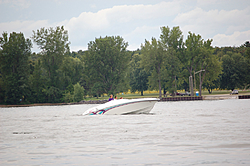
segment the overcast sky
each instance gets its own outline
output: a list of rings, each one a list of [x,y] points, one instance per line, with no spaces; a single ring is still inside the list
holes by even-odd
[[[168,25],[171,29],[175,26],[179,26],[183,33],[185,40],[189,31],[201,35],[203,39],[213,39],[212,45],[220,47],[225,46],[238,46],[250,40],[250,0],[157,0],[66,0],[0,0],[0,32],[23,32],[26,38],[31,37],[32,31],[42,28],[54,27],[63,25],[68,31],[71,51],[86,50],[88,43],[96,38],[108,36],[121,36],[129,45],[128,50],[135,50],[140,47],[141,43],[144,43],[145,39],[149,40],[153,37],[159,39],[160,33],[160,27]],[[33,51],[37,51],[34,47]]]

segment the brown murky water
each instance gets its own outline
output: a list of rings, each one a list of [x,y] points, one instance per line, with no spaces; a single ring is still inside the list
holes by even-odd
[[[161,102],[157,103],[149,115],[81,116],[81,114],[87,109],[96,105],[49,106],[44,106],[20,108],[0,108],[0,165],[130,165],[221,165],[250,165],[250,100],[238,100],[233,100],[198,101],[178,102]]]

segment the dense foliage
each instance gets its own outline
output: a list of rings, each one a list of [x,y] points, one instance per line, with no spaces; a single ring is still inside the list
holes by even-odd
[[[130,82],[131,92],[141,91],[141,96],[143,96],[143,91],[147,90],[148,88],[148,77],[149,75],[144,68],[141,67],[140,62],[142,59],[142,58],[139,51],[133,53],[132,58],[130,64]]]
[[[25,39],[23,33],[18,33],[12,32],[8,38],[8,33],[3,33],[3,35],[0,39],[0,44],[1,48],[0,53],[0,60],[1,82],[1,89],[3,94],[1,94],[2,100],[3,101],[8,104],[14,104],[19,103],[26,99],[29,95],[30,86],[28,80],[30,74],[29,71],[28,59],[31,53],[31,47],[32,45],[30,39]]]
[[[127,51],[128,44],[121,36],[109,36],[97,38],[95,40],[88,43],[88,50],[75,52],[70,52],[67,30],[63,27],[47,28],[49,29],[42,28],[33,32],[32,39],[40,49],[39,53],[31,53],[32,43],[30,39],[25,39],[24,34],[15,32],[8,34],[4,32],[0,38],[0,103],[9,104],[71,102],[77,102],[83,100],[86,95],[98,97],[107,94],[116,94],[120,92],[125,92],[129,89],[133,92],[139,91],[143,96],[143,91],[150,89],[159,90],[159,97],[162,97],[162,89],[164,92],[164,96],[167,90],[173,97],[177,90],[184,89],[192,93],[199,88],[201,96],[201,89],[205,88],[211,93],[216,88],[232,90],[236,88],[248,88],[250,84],[250,45],[248,40],[239,47],[224,47],[220,48],[211,46],[212,39],[205,40],[198,34],[189,32],[186,41],[183,40],[183,35],[179,27],[161,27],[161,34],[159,39],[153,38],[149,41],[145,40],[140,49],[133,51]]]
[[[95,39],[95,41],[91,41],[88,45],[88,50],[83,57],[84,61],[84,67],[86,75],[88,82],[88,86],[92,95],[96,95],[99,96],[104,93],[111,94],[117,93],[123,91],[126,86],[127,75],[126,75],[128,67],[129,59],[129,55],[126,49],[127,49],[128,43],[124,41],[122,37],[116,36],[118,37],[108,37]]]

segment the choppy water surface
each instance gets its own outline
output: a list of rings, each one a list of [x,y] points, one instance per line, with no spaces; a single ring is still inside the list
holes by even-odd
[[[0,165],[228,165],[250,165],[250,100],[243,100],[192,101],[182,102],[157,102],[150,115],[81,116],[85,110],[96,105],[49,106],[18,108],[0,108]]]

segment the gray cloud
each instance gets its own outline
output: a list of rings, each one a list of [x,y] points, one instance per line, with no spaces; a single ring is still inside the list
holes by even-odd
[[[128,49],[133,50],[140,48],[141,43],[144,43],[144,39],[150,40],[152,37],[159,38],[161,26],[168,26],[172,28],[174,26],[179,26],[186,37],[188,31],[191,31],[202,36],[204,39],[213,38],[213,45],[217,46],[234,45],[238,46],[249,40],[250,28],[250,4],[246,3],[241,5],[241,3],[247,1],[239,1],[237,4],[232,1],[220,1],[216,0],[210,1],[205,1],[201,0],[195,1],[174,0],[170,1],[154,2],[149,0],[144,2],[136,1],[124,1],[114,2],[110,4],[102,4],[107,8],[101,8],[96,1],[88,1],[78,5],[89,6],[89,9],[83,8],[83,9],[75,7],[76,12],[68,6],[67,7],[70,12],[61,9],[67,8],[62,5],[70,5],[67,1],[49,1],[55,5],[54,11],[49,10],[47,14],[43,7],[39,11],[40,17],[37,19],[31,15],[27,16],[34,19],[29,19],[6,21],[6,19],[0,19],[0,32],[6,31],[10,33],[14,31],[24,33],[26,37],[30,37],[33,31],[42,27],[52,27],[64,25],[68,31],[71,44],[71,50],[76,51],[80,49],[85,50],[89,41],[92,41],[101,36],[113,36],[121,35],[129,44]],[[35,6],[34,1],[22,0],[8,0],[2,1],[0,3],[15,2],[24,2],[31,3],[29,9],[31,13],[36,13],[31,9],[35,9],[39,6]],[[71,13],[65,18],[65,12]],[[57,17],[50,18],[49,16],[54,16],[54,12]],[[6,9],[7,14],[9,10]]]

